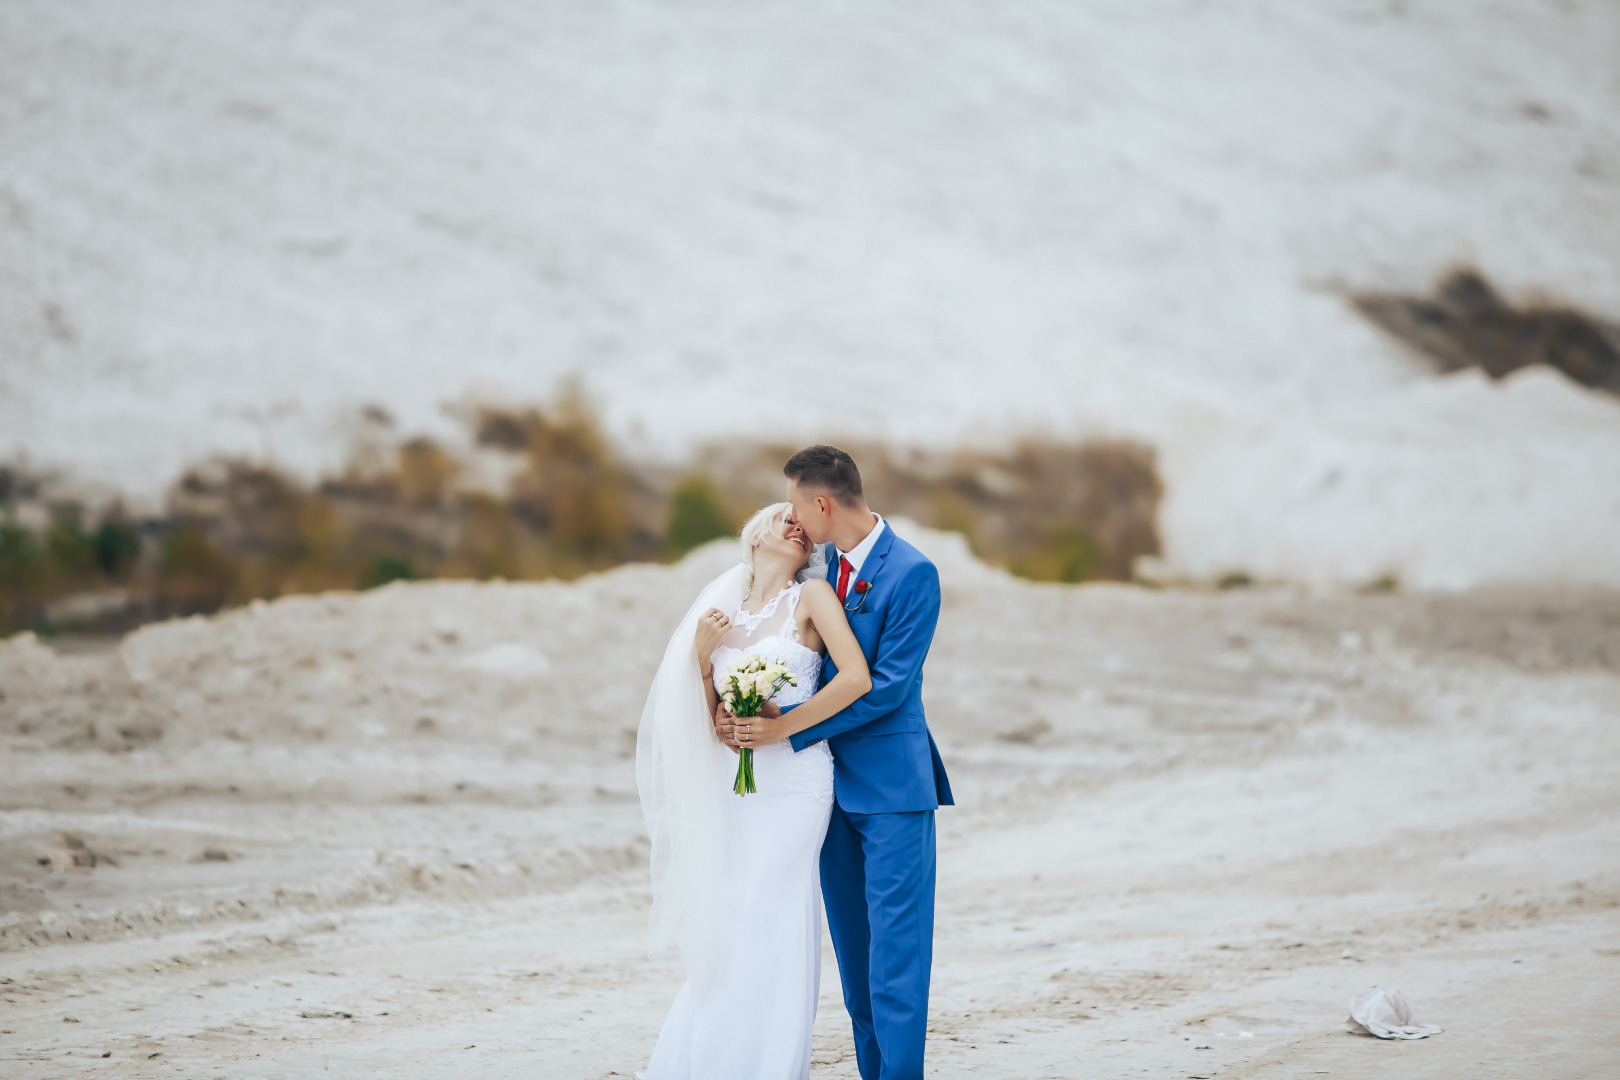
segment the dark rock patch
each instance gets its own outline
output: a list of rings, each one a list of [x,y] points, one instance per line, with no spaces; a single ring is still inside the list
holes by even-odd
[[[1425,357],[1439,372],[1446,373],[1477,367],[1497,380],[1521,368],[1538,364],[1553,367],[1581,385],[1620,395],[1620,327],[1569,306],[1542,303],[1516,307],[1504,301],[1481,273],[1471,269],[1456,269],[1441,281],[1432,297],[1370,292],[1352,294],[1353,306],[1374,324]]]

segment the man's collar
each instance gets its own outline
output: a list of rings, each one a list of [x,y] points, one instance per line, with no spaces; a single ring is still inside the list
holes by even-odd
[[[838,552],[842,556],[848,558],[854,563],[863,562],[879,538],[886,524],[883,518],[874,512],[875,524],[862,541],[855,548],[848,552]]]

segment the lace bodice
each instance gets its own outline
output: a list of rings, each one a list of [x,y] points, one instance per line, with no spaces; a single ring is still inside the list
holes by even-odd
[[[740,655],[755,655],[782,661],[797,678],[797,684],[784,687],[772,700],[780,707],[799,704],[809,699],[817,689],[822,661],[821,656],[800,642],[795,614],[803,583],[794,583],[785,588],[756,613],[747,612],[741,603],[730,614],[732,628],[713,652],[711,659],[717,691],[721,690],[726,668]]]

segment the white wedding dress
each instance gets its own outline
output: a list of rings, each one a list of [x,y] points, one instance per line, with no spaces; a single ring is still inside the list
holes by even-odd
[[[819,856],[833,801],[833,762],[825,741],[795,753],[786,741],[753,750],[757,793],[739,797],[729,791],[736,758],[727,751],[732,767],[723,777],[724,801],[715,808],[724,848],[717,869],[720,888],[708,891],[705,903],[718,905],[723,921],[711,930],[698,963],[688,956],[688,978],[669,1011],[645,1074],[646,1080],[805,1080],[809,1074],[811,1040],[819,990],[822,924]],[[728,607],[734,625],[712,656],[717,689],[729,663],[745,653],[783,661],[797,678],[797,686],[784,687],[774,700],[782,706],[808,701],[817,688],[822,658],[800,642],[795,615],[802,585],[792,584],[753,615],[736,602]],[[658,837],[655,830],[655,890]]]

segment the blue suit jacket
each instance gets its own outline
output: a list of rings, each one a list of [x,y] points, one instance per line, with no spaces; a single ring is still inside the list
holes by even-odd
[[[948,778],[925,719],[921,696],[923,668],[938,619],[942,597],[935,565],[886,525],[857,576],[871,585],[862,598],[851,583],[845,603],[847,618],[871,669],[872,689],[848,708],[789,738],[795,752],[822,740],[828,740],[835,760],[835,798],[842,810],[861,814],[921,811],[953,804]],[[828,546],[828,578],[836,587],[837,551]],[[824,680],[829,681],[837,674],[830,657],[824,665]]]

